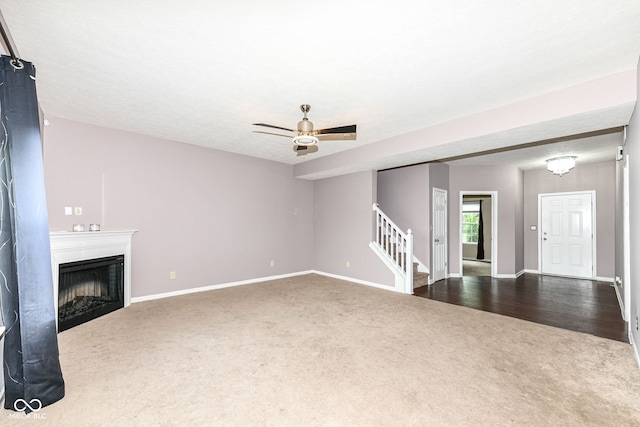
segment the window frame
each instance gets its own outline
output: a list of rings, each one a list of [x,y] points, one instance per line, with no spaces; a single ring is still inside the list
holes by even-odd
[[[479,237],[479,231],[478,229],[479,225],[480,203],[477,199],[473,201],[469,201],[463,202],[460,225],[461,223],[461,238],[462,244],[473,245],[477,245]],[[476,213],[476,222],[464,221],[465,217],[465,213]],[[474,233],[465,232],[465,225],[475,226],[476,232]],[[468,237],[475,237],[475,241],[466,241]]]

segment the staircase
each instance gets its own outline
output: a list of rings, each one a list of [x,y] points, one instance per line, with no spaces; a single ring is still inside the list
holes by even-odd
[[[395,290],[408,294],[413,294],[413,289],[421,286],[428,285],[428,273],[418,271],[418,267],[419,263],[414,259],[413,252],[413,236],[410,229],[405,233],[385,214],[380,210],[378,205],[374,203],[373,208],[376,215],[376,227],[375,240],[369,245],[372,249],[389,268],[394,272],[395,278]]]
[[[418,269],[419,263],[415,262],[413,264],[413,288],[415,289],[429,284],[429,273],[423,272],[418,271]]]

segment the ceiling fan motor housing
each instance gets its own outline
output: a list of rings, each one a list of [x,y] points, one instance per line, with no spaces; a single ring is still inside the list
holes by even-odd
[[[297,128],[299,134],[304,135],[311,135],[313,131],[313,123],[308,120],[306,118],[298,122]]]

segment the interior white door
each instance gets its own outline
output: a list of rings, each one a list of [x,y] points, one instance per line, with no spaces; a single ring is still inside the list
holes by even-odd
[[[593,207],[592,193],[577,193],[573,194],[541,195],[541,274],[547,274],[587,278],[593,278],[593,218],[592,213]]]
[[[447,191],[441,189],[433,188],[432,203],[432,259],[431,283],[446,278],[447,272],[447,254],[448,250],[447,239]]]

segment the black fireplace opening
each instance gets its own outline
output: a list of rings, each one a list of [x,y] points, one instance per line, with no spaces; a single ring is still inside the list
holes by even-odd
[[[58,301],[58,331],[60,332],[124,307],[124,255],[118,255],[107,257],[59,264]]]

